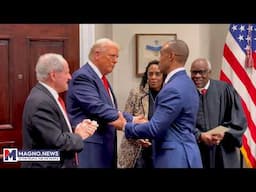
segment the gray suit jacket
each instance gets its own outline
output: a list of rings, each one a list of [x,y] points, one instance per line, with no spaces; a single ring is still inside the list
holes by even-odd
[[[74,159],[75,153],[81,151],[83,147],[83,141],[81,137],[77,135],[70,132],[68,126],[60,109],[54,98],[48,90],[42,85],[39,82],[31,91],[27,99],[24,107],[23,116],[23,150],[37,150],[41,149],[48,150],[59,150],[60,152],[61,160],[56,162],[34,162],[36,161],[28,162],[22,162],[22,168],[46,168],[50,167],[55,168],[69,168],[76,167]]]

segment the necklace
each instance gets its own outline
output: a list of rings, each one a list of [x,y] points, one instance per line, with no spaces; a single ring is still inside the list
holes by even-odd
[[[154,91],[151,91],[150,89],[149,94],[149,99],[148,114],[148,119],[151,119],[152,115],[153,117],[153,113],[155,110],[155,99],[157,95],[158,92]]]
[[[152,95],[152,91],[149,91],[149,96],[150,96],[150,98],[154,105],[155,104],[155,98],[156,98],[157,92],[154,92]],[[154,96],[153,95],[154,94]],[[155,94],[154,94],[155,93]]]

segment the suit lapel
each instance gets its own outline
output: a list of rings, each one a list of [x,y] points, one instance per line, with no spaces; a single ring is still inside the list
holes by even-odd
[[[109,104],[115,106],[113,107],[117,108],[117,104],[115,96],[113,91],[112,88],[111,84],[108,81],[109,85],[109,88],[111,93],[113,97],[113,103],[111,98],[112,97],[110,97],[105,88],[102,81],[91,67],[89,64],[87,64],[83,67],[85,67],[85,71],[86,70],[91,74],[93,79],[95,80],[97,85],[98,85],[99,89],[99,93],[100,92],[104,95],[105,99]]]
[[[48,98],[50,103],[51,102],[53,105],[54,107],[54,104],[57,110],[60,115],[61,119],[61,123],[66,125],[66,130],[70,131],[69,128],[69,127],[61,110],[59,107],[59,106],[53,96],[42,84],[38,83],[37,82],[36,88],[40,89]]]

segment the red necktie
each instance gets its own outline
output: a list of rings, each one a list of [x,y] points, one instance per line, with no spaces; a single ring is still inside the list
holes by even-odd
[[[201,94],[204,95],[206,94],[207,90],[208,89],[201,89]]]
[[[106,77],[103,75],[102,78],[103,83],[106,90],[107,90],[108,94],[110,94],[109,91],[109,85]]]
[[[60,103],[65,113],[67,114],[67,113],[66,109],[65,104],[62,98],[61,98],[59,95],[58,100]],[[76,151],[75,156],[75,160],[77,167],[79,164],[78,154]]]
[[[61,98],[59,95],[58,100],[60,103],[65,113],[67,114],[67,113],[66,109],[65,104],[62,98]]]

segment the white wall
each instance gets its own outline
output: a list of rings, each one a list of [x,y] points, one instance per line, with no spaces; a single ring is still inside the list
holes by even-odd
[[[88,55],[90,48],[93,44],[95,40],[95,24],[81,24],[79,25],[80,45],[80,66],[84,65],[87,61],[88,57]]]
[[[227,24],[212,24],[211,23],[209,32],[210,34],[210,42],[206,45],[204,45],[209,47],[209,60],[211,61],[213,69],[212,72],[212,77],[219,79],[219,75],[221,67],[222,61],[223,50],[226,37],[228,30],[229,25]]]
[[[190,54],[186,66],[185,66],[188,73],[193,60],[199,57],[205,57],[213,60],[213,67],[215,63],[219,65],[221,62],[221,51],[224,44],[226,33],[226,25],[216,25],[212,26],[211,24],[112,24],[112,36],[113,40],[119,43],[121,47],[120,53],[119,62],[116,66],[113,72],[113,80],[112,84],[114,88],[116,94],[118,98],[119,108],[122,110],[124,107],[130,88],[137,87],[141,79],[135,76],[135,34],[138,33],[176,33],[178,38],[184,40],[188,45],[190,50]],[[218,72],[212,72],[217,77]],[[218,65],[217,70],[221,69]],[[214,42],[214,45],[209,44]],[[215,70],[215,67],[212,68]],[[224,34],[217,34],[222,33]]]

